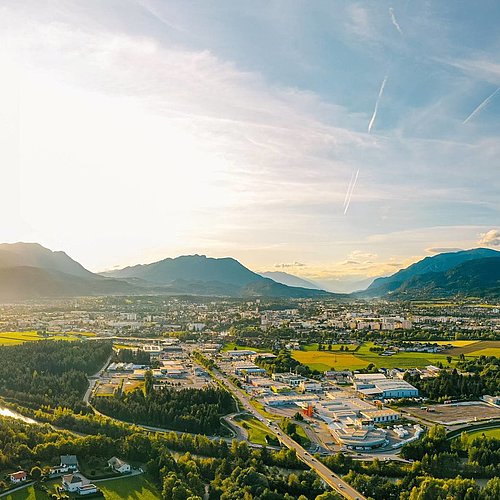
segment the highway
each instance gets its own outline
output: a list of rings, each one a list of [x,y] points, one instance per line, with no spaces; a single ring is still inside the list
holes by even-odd
[[[309,454],[305,449],[283,432],[275,422],[265,419],[259,412],[250,402],[248,397],[242,390],[237,387],[223,374],[218,369],[213,369],[211,373],[216,379],[238,397],[242,406],[256,418],[269,428],[270,431],[277,436],[281,443],[287,447],[296,451],[297,457],[317,473],[323,480],[327,484],[333,489],[347,499],[356,500],[366,500],[366,497],[361,494],[317,459]]]

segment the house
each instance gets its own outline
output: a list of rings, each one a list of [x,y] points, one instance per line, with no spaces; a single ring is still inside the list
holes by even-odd
[[[16,484],[21,483],[27,480],[27,473],[24,471],[18,471],[11,474],[10,475],[10,479],[11,483]]]
[[[116,457],[112,457],[108,462],[108,466],[114,471],[122,474],[131,472],[131,466],[127,463],[120,459]]]
[[[65,490],[69,492],[76,492],[85,485],[89,484],[88,480],[80,474],[70,474],[62,476],[62,485]]]
[[[89,483],[78,488],[78,493],[83,496],[86,495],[96,493],[98,492],[98,488],[95,484]]]
[[[74,455],[61,455],[60,458],[60,467],[61,469],[66,468],[66,470],[60,472],[73,471],[77,471],[78,469],[78,461],[76,456]]]

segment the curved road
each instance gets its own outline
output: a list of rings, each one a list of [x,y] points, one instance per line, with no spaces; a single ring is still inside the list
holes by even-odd
[[[327,467],[321,462],[311,455],[301,446],[282,431],[275,422],[265,419],[250,402],[248,397],[226,377],[218,369],[212,369],[212,375],[222,384],[238,397],[243,407],[256,418],[273,432],[277,436],[281,443],[291,449],[295,450],[297,457],[317,473],[319,477],[334,490],[346,498],[353,500],[367,500],[365,497]]]

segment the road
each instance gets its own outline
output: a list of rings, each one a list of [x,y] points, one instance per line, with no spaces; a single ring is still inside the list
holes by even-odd
[[[297,457],[317,473],[319,477],[334,490],[346,498],[353,500],[367,500],[364,496],[356,490],[322,463],[312,456],[301,446],[282,431],[276,423],[264,418],[259,412],[250,402],[248,397],[242,390],[237,387],[223,374],[218,369],[213,369],[211,373],[216,379],[238,397],[242,406],[247,411],[264,424],[273,433],[277,436],[281,443],[290,449],[295,450]]]
[[[107,367],[110,363],[114,353],[112,353],[107,360],[103,366],[98,372],[91,376],[88,376],[89,384],[89,386],[84,396],[83,401],[85,404],[89,404],[90,397],[95,386],[97,381],[100,379],[103,373]]]

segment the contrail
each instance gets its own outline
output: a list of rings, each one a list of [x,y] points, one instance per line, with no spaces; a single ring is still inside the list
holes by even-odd
[[[389,9],[389,13],[391,18],[392,23],[400,34],[403,35],[403,32],[397,20],[395,15],[394,10],[391,6]]]
[[[461,124],[465,124],[472,119],[475,115],[479,113],[487,106],[500,90],[499,86],[495,91],[476,107],[472,112]]]
[[[348,193],[348,197],[347,202],[345,206],[344,212],[344,216],[346,214],[349,207],[352,195],[358,178],[359,172],[360,170],[358,169],[355,176],[350,190]]]
[[[371,133],[371,130],[374,124],[378,111],[379,104],[381,99],[383,95],[384,89],[388,78],[387,74],[384,78],[380,88],[373,113],[368,126],[368,133]]]
[[[355,173],[353,172],[351,176],[351,178],[349,182],[345,197],[344,202],[344,209],[345,207],[346,206],[349,195],[350,189],[351,191],[351,186],[354,180]]]

